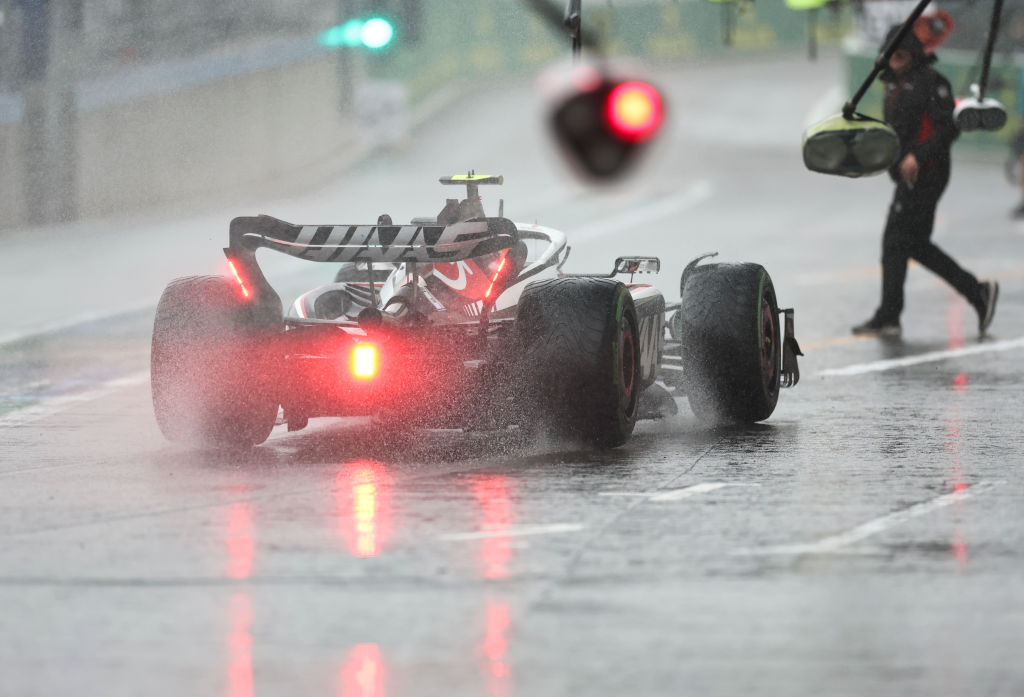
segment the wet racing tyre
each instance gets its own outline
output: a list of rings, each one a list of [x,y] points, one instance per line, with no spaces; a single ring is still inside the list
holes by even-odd
[[[680,335],[684,385],[691,408],[700,420],[710,423],[752,423],[767,419],[773,412],[779,396],[781,337],[777,302],[771,278],[761,265],[749,263],[732,264],[708,264],[696,267],[685,279],[681,294]]]
[[[571,277],[533,282],[524,291],[518,304],[516,329],[519,342],[519,364],[523,379],[521,416],[530,430],[603,448],[619,447],[629,439],[637,417],[640,382],[638,321],[633,299],[624,285],[611,279]]]
[[[277,365],[274,355],[275,336],[280,326],[255,326],[250,309],[240,296],[236,285],[226,278],[215,276],[194,276],[173,280],[164,290],[156,310],[151,351],[151,387],[156,418],[163,435],[172,441],[199,446],[236,449],[244,449],[263,442],[269,435],[276,419],[278,404],[273,395],[273,379]]]

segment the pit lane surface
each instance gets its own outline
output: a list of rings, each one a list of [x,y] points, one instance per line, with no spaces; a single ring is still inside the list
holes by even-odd
[[[320,192],[188,217],[176,215],[6,235],[2,266],[5,303],[0,448],[0,694],[305,694],[360,695],[792,694],[1012,695],[1024,689],[1020,664],[1022,540],[1019,370],[1022,338],[1020,230],[1005,217],[1017,194],[1001,180],[1001,162],[960,156],[940,211],[935,239],[969,268],[1003,283],[991,338],[977,342],[973,310],[925,271],[911,269],[903,341],[852,340],[847,327],[867,316],[877,299],[880,231],[890,191],[884,178],[850,181],[810,175],[799,162],[799,133],[840,75],[837,61],[795,58],[688,67],[660,74],[674,117],[659,157],[621,188],[593,190],[567,179],[539,131],[539,104],[527,82],[500,93],[482,92],[428,121],[404,150],[365,160]],[[506,215],[565,229],[574,248],[567,271],[605,271],[618,253],[659,254],[664,270],[655,283],[676,298],[679,270],[690,257],[716,248],[725,260],[754,260],[769,268],[782,303],[797,307],[797,331],[806,353],[800,387],[784,393],[774,417],[755,428],[708,431],[688,414],[640,425],[630,445],[608,453],[576,452],[556,443],[521,443],[511,434],[390,434],[363,420],[319,421],[296,435],[280,432],[246,457],[205,454],[167,445],[153,423],[146,379],[150,310],[169,277],[219,271],[228,217],[262,211],[294,222],[363,222],[385,211],[397,220],[436,212],[447,192],[435,178],[469,168],[503,174]]]

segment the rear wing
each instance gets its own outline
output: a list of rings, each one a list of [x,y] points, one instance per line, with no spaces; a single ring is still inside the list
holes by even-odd
[[[515,223],[505,218],[480,218],[446,225],[434,224],[386,225],[297,225],[263,215],[253,217],[239,217],[232,220],[230,226],[228,255],[244,255],[259,248],[267,248],[310,261],[329,262],[353,262],[358,261],[391,263],[420,262],[426,263],[459,261],[513,247],[519,239]]]
[[[317,262],[424,263],[454,262],[496,252],[514,247],[520,239],[515,224],[506,218],[478,218],[446,225],[434,224],[390,225],[296,225],[269,216],[235,217],[229,227],[229,246],[224,251],[240,283],[252,291],[250,301],[253,313],[280,321],[281,301],[258,265],[255,253],[257,249],[268,248],[299,258]]]

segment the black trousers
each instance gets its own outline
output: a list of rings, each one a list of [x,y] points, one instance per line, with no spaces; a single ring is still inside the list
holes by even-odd
[[[977,278],[965,270],[947,254],[931,241],[937,204],[949,181],[949,163],[945,163],[922,170],[916,185],[911,187],[901,180],[897,185],[884,230],[882,244],[882,300],[876,316],[885,321],[897,322],[904,307],[904,286],[909,259],[913,259],[945,280],[973,305],[981,304],[981,290]]]

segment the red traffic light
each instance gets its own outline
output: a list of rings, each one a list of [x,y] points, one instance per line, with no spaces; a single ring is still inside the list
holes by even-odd
[[[640,154],[659,132],[663,119],[664,106],[659,91],[646,82],[636,80],[620,81],[598,74],[589,74],[585,76],[597,78],[584,82],[575,80],[567,95],[560,95],[552,112],[551,123],[555,137],[570,161],[582,173],[596,179],[612,179],[623,175],[634,165]]]
[[[657,90],[647,83],[638,81],[629,81],[614,86],[608,94],[605,105],[605,117],[614,135],[624,140],[635,143],[645,142],[656,134],[662,119],[662,104],[660,95]]]

